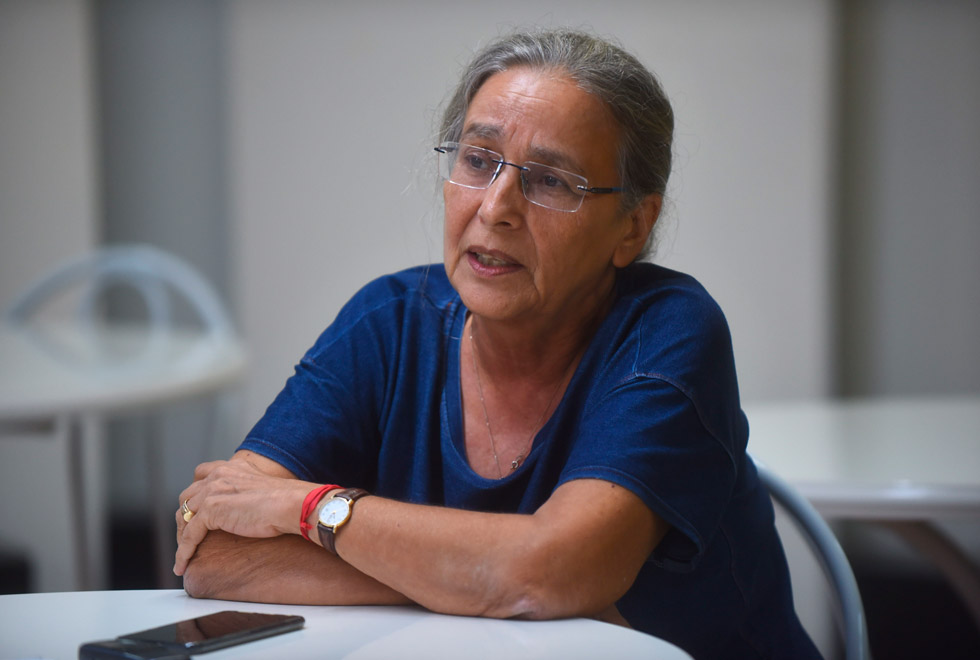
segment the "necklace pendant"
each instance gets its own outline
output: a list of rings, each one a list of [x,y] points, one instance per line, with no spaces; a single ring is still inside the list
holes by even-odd
[[[511,464],[511,467],[512,471],[518,469],[518,468],[523,457],[524,456],[519,456],[514,459]]]

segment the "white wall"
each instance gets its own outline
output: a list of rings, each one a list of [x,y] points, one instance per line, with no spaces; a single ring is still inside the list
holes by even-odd
[[[635,2],[523,2],[503,0],[494,3],[376,2],[354,6],[313,2],[235,2],[228,5],[230,141],[236,301],[254,360],[246,416],[253,423],[281,386],[295,362],[358,286],[375,276],[417,263],[441,260],[441,225],[431,158],[436,110],[475,48],[516,25],[560,25],[586,28],[617,38],[661,76],[678,117],[677,157],[661,262],[695,273],[723,304],[732,326],[743,391],[747,399],[827,395],[831,376],[827,276],[829,238],[827,178],[830,137],[831,33],[829,2],[758,0],[737,3]]]

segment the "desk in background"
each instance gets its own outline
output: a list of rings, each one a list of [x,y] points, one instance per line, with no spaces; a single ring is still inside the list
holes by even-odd
[[[0,596],[0,658],[77,659],[78,645],[222,610],[299,614],[307,620],[302,630],[207,654],[210,660],[262,658],[318,659],[425,659],[452,658],[510,660],[525,658],[602,659],[691,660],[689,655],[666,641],[626,628],[589,619],[573,619],[537,622],[489,619],[440,615],[415,607],[305,607],[190,599],[180,590],[81,592]]]
[[[20,543],[36,543],[31,553],[44,558],[38,570],[60,570],[69,576],[62,589],[100,587],[106,563],[104,516],[98,515],[103,507],[100,477],[104,472],[101,455],[93,457],[91,432],[105,416],[159,411],[165,405],[219,392],[243,377],[246,363],[244,348],[234,337],[190,330],[167,329],[164,333],[149,331],[144,327],[115,325],[100,328],[96,338],[74,325],[33,328],[0,323],[0,442],[53,442],[62,444],[67,459],[67,498],[54,498],[17,504],[16,514],[36,518],[48,516],[47,524],[39,534],[23,534]],[[157,542],[169,543],[173,532],[175,503],[168,496],[165,501],[154,500]],[[149,491],[156,497],[166,497],[159,461],[151,454]],[[0,537],[23,531],[23,521],[6,521]],[[68,508],[67,528],[58,523],[55,507]],[[173,557],[160,557],[160,575],[168,574]],[[58,559],[53,544],[67,546]],[[53,479],[49,469],[45,475],[33,475],[38,479]],[[67,571],[59,566],[60,561],[70,565]]]
[[[963,600],[980,627],[980,567],[934,525],[940,520],[964,520],[980,525],[980,397],[967,397],[777,403],[745,407],[750,426],[749,451],[753,456],[795,486],[825,517],[873,522],[891,529],[941,570]]]

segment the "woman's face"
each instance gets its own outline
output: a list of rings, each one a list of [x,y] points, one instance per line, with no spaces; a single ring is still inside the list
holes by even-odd
[[[620,210],[620,194],[588,195],[576,213],[560,212],[532,204],[524,197],[518,168],[505,166],[487,190],[471,189],[444,182],[445,215],[444,260],[449,278],[470,311],[486,319],[536,323],[573,321],[598,308],[612,295],[615,267],[628,265],[636,252],[623,247],[634,227],[629,214]],[[620,186],[617,164],[618,127],[606,106],[566,77],[518,67],[492,76],[478,90],[466,115],[460,142],[499,152],[508,163],[537,162],[586,176],[589,186],[610,187]]]

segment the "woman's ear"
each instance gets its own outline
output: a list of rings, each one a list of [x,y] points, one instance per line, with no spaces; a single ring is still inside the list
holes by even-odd
[[[613,263],[618,268],[626,267],[636,259],[646,245],[648,237],[652,231],[659,217],[663,202],[663,196],[659,194],[651,194],[644,198],[630,213],[626,221],[629,223],[627,231],[613,256]]]

